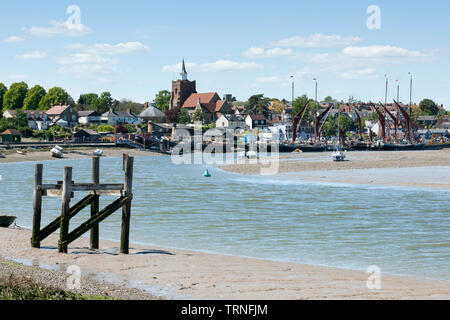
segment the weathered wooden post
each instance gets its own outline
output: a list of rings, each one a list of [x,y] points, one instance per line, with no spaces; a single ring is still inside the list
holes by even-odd
[[[34,206],[33,224],[32,233],[31,244],[33,248],[40,248],[39,234],[40,232],[41,223],[42,201],[42,191],[43,169],[43,164],[36,164],[35,169],[35,174],[34,197],[34,201],[33,208]]]
[[[72,167],[64,167],[64,176],[62,190],[62,205],[60,226],[60,230],[59,253],[68,253],[68,237],[69,225],[70,215],[69,217],[71,195],[72,191]]]
[[[121,237],[120,252],[123,254],[129,254],[129,231],[130,227],[131,207],[131,201],[128,201],[122,208],[122,222]],[[128,196],[132,193],[133,169],[134,159],[133,157],[129,157],[128,155],[124,156],[124,165],[125,173],[124,196]]]
[[[93,184],[98,185],[100,184],[100,158],[98,157],[93,157],[92,162],[92,180]],[[90,248],[93,249],[99,249],[99,225],[97,224],[91,229],[90,234]],[[93,201],[91,205],[91,217],[93,217],[98,214],[99,210],[99,196],[97,196]]]

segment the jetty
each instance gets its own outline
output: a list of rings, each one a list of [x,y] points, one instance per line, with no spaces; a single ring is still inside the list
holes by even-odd
[[[60,231],[60,239],[58,245],[59,253],[68,253],[68,245],[89,231],[90,231],[90,249],[99,249],[99,224],[122,207],[122,220],[120,250],[121,254],[129,254],[129,237],[131,210],[131,204],[133,197],[132,189],[134,158],[124,154],[123,159],[124,183],[120,184],[100,184],[100,157],[92,157],[92,182],[88,183],[75,183],[72,179],[73,167],[64,167],[64,179],[54,184],[43,184],[43,164],[36,164],[35,168],[34,199],[34,211],[31,244],[32,248],[39,248],[42,241],[59,229]],[[44,197],[61,197],[62,204],[61,209],[61,216],[57,218],[41,230],[42,201]],[[92,217],[69,233],[69,225],[71,219],[88,206],[90,206]],[[101,195],[110,195],[119,197],[100,211],[99,207],[99,200]],[[89,192],[84,198],[74,205],[70,206],[71,199],[74,197],[74,192]]]

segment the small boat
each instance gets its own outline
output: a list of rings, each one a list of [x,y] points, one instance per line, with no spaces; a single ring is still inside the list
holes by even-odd
[[[97,151],[94,151],[93,155],[96,156],[101,156],[99,157],[103,156],[103,150],[99,149],[95,150]]]
[[[6,158],[5,154],[4,153],[0,153],[0,158]]]
[[[18,150],[17,153],[18,154],[22,155],[26,155],[28,153],[26,151],[22,151]]]
[[[338,162],[346,161],[345,160],[345,154],[342,152],[338,150],[337,152],[336,150],[336,152],[332,154],[333,161]]]
[[[58,158],[62,158],[63,150],[60,146],[56,146],[50,150],[52,157]]]
[[[211,175],[207,169],[203,175],[203,177],[211,177]]]
[[[294,154],[300,154],[304,152],[300,149],[297,149],[292,152]]]
[[[16,219],[16,217],[14,216],[0,216],[0,227],[4,228],[8,228],[9,227],[13,224]]]

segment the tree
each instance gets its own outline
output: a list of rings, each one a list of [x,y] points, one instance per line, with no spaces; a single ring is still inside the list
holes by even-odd
[[[263,94],[258,94],[260,95],[254,95],[249,98],[245,105],[245,110],[250,114],[262,114],[267,117],[268,115],[268,109],[270,102],[271,104],[271,100],[270,98],[266,98]]]
[[[277,99],[274,99],[268,108],[271,111],[280,114],[285,110],[285,106],[282,102]]]
[[[337,134],[337,124],[335,120],[331,117],[329,117],[324,125],[323,124],[322,131],[322,135],[326,137],[336,136]]]
[[[294,117],[298,114],[300,110],[309,100],[308,96],[305,93],[304,95],[297,97],[294,101],[293,110],[294,108]],[[307,107],[306,111],[304,112],[304,116],[302,120],[306,121],[310,123],[314,120],[314,102],[310,102]]]
[[[419,105],[421,112],[421,114],[427,116],[431,116],[438,115],[439,111],[439,109],[435,102],[430,99],[425,99],[421,101]]]
[[[180,112],[178,119],[178,123],[186,124],[190,122],[190,118],[187,109],[183,108]]]
[[[97,100],[95,106],[97,112],[102,113],[107,112],[113,105],[113,99],[110,92],[103,92],[99,98]]]
[[[47,93],[41,100],[39,104],[39,110],[43,110],[45,111],[49,110],[52,106],[53,105],[62,105],[66,104],[69,105],[73,105],[73,100],[67,92],[63,89],[59,87],[52,87]]]
[[[173,109],[166,110],[165,113],[166,118],[168,122],[177,123],[179,114],[180,114],[180,108],[171,108]]]
[[[81,105],[90,105],[92,106],[99,98],[97,94],[95,93],[90,93],[88,94],[84,94],[80,95],[80,96],[77,103]]]
[[[169,108],[170,96],[170,92],[166,90],[162,90],[157,94],[155,99],[156,107],[164,112],[168,110]]]
[[[331,96],[327,96],[324,100],[325,103],[332,103],[334,101],[332,97]]]
[[[39,104],[42,98],[46,95],[46,91],[43,87],[39,85],[36,85],[28,91],[25,98],[23,106],[23,110],[36,110],[39,108]]]
[[[21,82],[19,83],[13,83],[10,87],[8,91],[4,94],[3,103],[3,110],[9,110],[22,109],[25,98],[28,91],[28,86],[25,82]]]
[[[192,118],[194,122],[199,121],[203,121],[203,113],[201,109],[199,108],[197,109],[196,109],[194,113]]]
[[[0,110],[3,110],[3,100],[4,96],[8,89],[7,88],[3,83],[0,83]]]
[[[113,133],[115,132],[115,128],[113,126],[106,124],[108,125],[101,125],[97,127],[98,131],[98,132],[102,132]]]

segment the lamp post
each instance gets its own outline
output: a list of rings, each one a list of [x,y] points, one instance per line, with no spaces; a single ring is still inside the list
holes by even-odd
[[[397,102],[399,102],[399,80],[396,80],[397,86]]]
[[[315,81],[315,93],[314,116],[314,123],[315,127],[314,134],[314,140],[317,140],[317,134],[318,136],[317,127],[318,127],[317,120],[317,99],[318,87],[317,78],[313,78],[313,81]]]
[[[387,101],[388,89],[388,81],[389,83],[387,75],[385,75],[386,81],[385,96],[385,105],[387,105]]]
[[[407,73],[410,75],[410,101],[409,106],[410,118],[412,114],[412,91],[413,81],[413,77],[411,72]]]

